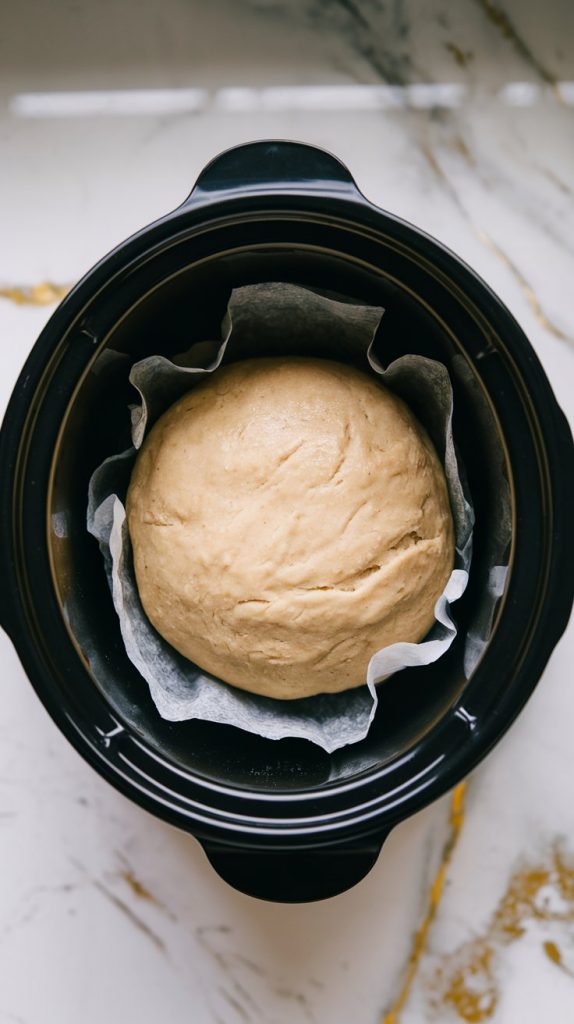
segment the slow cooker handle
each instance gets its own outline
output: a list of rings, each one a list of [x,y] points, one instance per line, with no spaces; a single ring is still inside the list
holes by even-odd
[[[309,191],[345,193],[365,202],[348,168],[335,157],[322,149],[302,143],[269,140],[233,147],[213,159],[200,174],[190,195],[184,202],[184,206],[207,202],[214,199],[221,200],[222,194]]]
[[[332,897],[348,890],[364,878],[374,866],[388,832],[364,840],[309,850],[279,851],[269,850],[261,851],[216,845],[203,840],[204,850],[212,866],[222,879],[239,891],[264,900],[286,903],[303,903]]]

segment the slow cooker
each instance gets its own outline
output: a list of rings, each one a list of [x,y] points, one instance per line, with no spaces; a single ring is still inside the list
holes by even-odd
[[[220,875],[241,891],[272,900],[301,901],[331,896],[352,886],[370,870],[390,829],[459,782],[501,738],[533,690],[567,622],[574,594],[574,448],[569,428],[531,345],[505,306],[473,271],[433,238],[368,202],[340,161],[322,150],[290,142],[268,141],[232,148],[206,166],[185,203],[118,246],[87,274],[56,309],[31,352],[11,397],[0,434],[0,621],[12,639],[30,681],[59,728],[82,755],[112,785],[152,813],[195,836]],[[454,390],[454,433],[475,508],[474,552],[468,589],[454,608],[459,633],[450,651],[432,666],[401,671],[379,686],[379,708],[366,740],[330,754],[303,740],[268,741],[231,727],[200,722],[170,723],[159,718],[144,682],[125,653],[97,545],[86,531],[87,488],[91,472],[106,456],[130,446],[127,407],[134,398],[127,377],[131,362],[157,351],[171,356],[198,340],[215,337],[232,288],[252,282],[287,280],[386,308],[376,355],[385,364],[408,351],[439,359],[449,368]]]

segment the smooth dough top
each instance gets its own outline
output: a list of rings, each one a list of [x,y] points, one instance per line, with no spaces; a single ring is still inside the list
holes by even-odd
[[[137,583],[143,606],[154,627],[173,647],[208,672],[233,685],[272,698],[293,699],[364,684],[369,658],[379,649],[398,641],[420,642],[434,621],[434,606],[451,573],[454,556],[453,524],[443,469],[428,436],[404,403],[375,379],[340,363],[310,358],[262,359],[239,362],[217,371],[170,408],[154,425],[137,459],[128,492],[127,511]]]

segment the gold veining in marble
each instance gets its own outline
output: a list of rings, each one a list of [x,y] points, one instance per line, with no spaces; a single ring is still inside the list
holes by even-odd
[[[574,344],[574,339],[566,334],[548,318],[542,307],[541,303],[533,288],[516,265],[492,238],[482,229],[477,229],[477,235],[480,241],[489,248],[508,269],[519,286],[527,302],[539,324],[548,332],[559,340]]]
[[[454,149],[465,161],[470,167],[476,167],[476,162],[472,153],[469,147],[462,136],[457,133],[452,138],[451,143]]]
[[[166,954],[166,948],[165,943],[159,934],[146,922],[121,898],[106,885],[98,880],[94,879],[93,882],[94,887],[139,931],[147,937],[162,953]]]
[[[45,281],[34,285],[26,286],[9,286],[0,288],[0,298],[10,301],[18,305],[47,306],[61,301],[71,289],[71,284],[62,285]]]
[[[121,869],[118,873],[119,878],[128,886],[133,896],[139,901],[151,904],[160,911],[167,918],[172,921],[176,921],[177,917],[155,893],[138,876],[124,854],[118,851],[118,857],[122,865]]]
[[[562,965],[562,955],[558,946],[552,941],[548,940],[543,943],[543,949],[548,958],[555,964]]]
[[[471,60],[474,58],[473,52],[469,50],[464,50],[455,43],[450,41],[445,43],[445,47],[460,68],[466,68]]]
[[[460,201],[449,180],[436,157],[432,147],[426,139],[421,139],[419,142],[419,147],[422,154],[436,177],[443,185],[456,203],[460,208]]]
[[[402,985],[396,998],[381,1020],[381,1024],[400,1024],[401,1014],[407,1002],[416,979],[421,961],[427,947],[429,931],[438,911],[443,893],[447,874],[464,822],[466,785],[463,781],[454,789],[451,801],[449,825],[449,834],[443,850],[440,865],[432,883],[428,897],[424,916],[415,934]]]
[[[470,1024],[480,1024],[491,1019],[499,1003],[501,991],[497,973],[502,951],[523,937],[533,922],[561,926],[574,924],[574,860],[567,860],[558,844],[540,864],[522,866],[513,873],[506,889],[485,930],[450,954],[442,958],[430,981],[429,1003],[439,1015],[448,1006],[455,1018]],[[556,942],[547,939],[542,946],[544,953],[553,964],[563,969],[562,954]]]
[[[477,225],[461,201],[457,192],[442,167],[429,143],[422,138],[419,142],[419,148],[432,171],[480,242],[488,248],[510,272],[514,278],[539,324],[549,333],[559,340],[574,344],[574,339],[561,330],[546,314],[539,299],[532,286],[517,266],[484,229]],[[452,144],[470,166],[472,157],[461,136],[456,134]]]
[[[131,869],[127,868],[121,872],[121,876],[136,897],[148,902],[157,903],[155,896],[151,892],[136,876]]]

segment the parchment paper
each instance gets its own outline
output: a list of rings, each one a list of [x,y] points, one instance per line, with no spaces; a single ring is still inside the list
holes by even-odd
[[[447,368],[439,362],[408,354],[384,368],[373,354],[373,341],[384,312],[381,308],[356,304],[292,284],[270,283],[234,289],[222,325],[221,340],[199,344],[172,360],[156,354],[132,365],[129,379],[139,393],[140,403],[131,409],[133,448],[107,459],[92,475],[89,488],[88,529],[99,541],[127,654],[147,683],[160,716],[172,722],[195,718],[232,725],[273,740],[292,736],[310,740],[329,752],[366,737],[378,703],[375,685],[403,667],[430,664],[449,648],[457,631],[450,614],[450,605],[462,595],[467,584],[472,547],[473,510],[463,491],[452,434],[453,395]],[[124,501],[135,458],[148,429],[167,408],[207,374],[215,371],[223,363],[250,357],[293,354],[320,356],[351,362],[374,374],[410,404],[416,401],[419,416],[428,431],[444,464],[456,533],[456,564],[445,589],[435,606],[436,623],[423,643],[397,643],[375,653],[368,666],[366,685],[337,694],[326,694],[293,701],[278,701],[241,691],[205,673],[173,649],[155,630],[145,615],[137,592]]]

